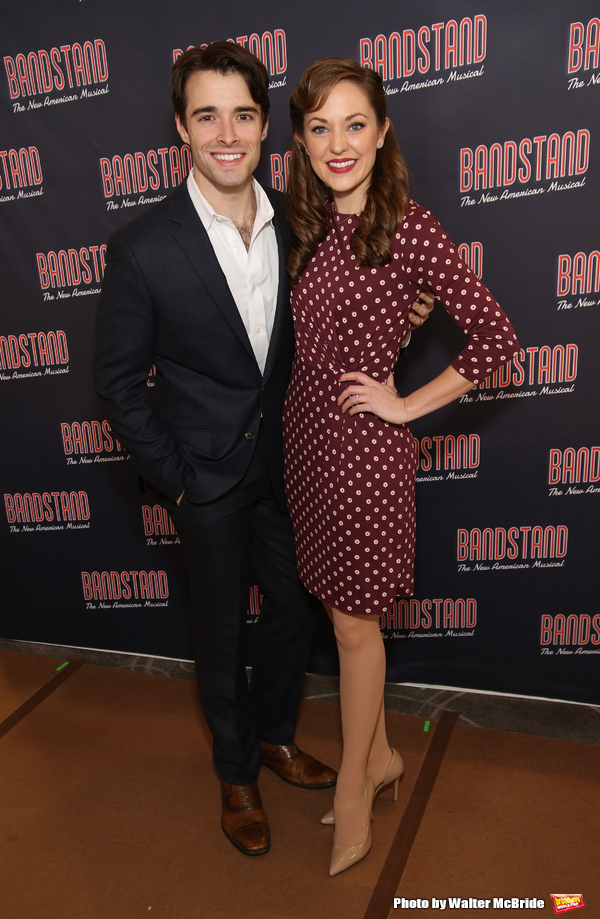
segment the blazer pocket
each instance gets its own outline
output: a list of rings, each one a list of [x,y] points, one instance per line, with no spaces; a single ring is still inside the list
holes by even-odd
[[[212,453],[213,441],[213,431],[201,430],[174,425],[170,425],[169,428],[173,437],[181,452],[185,454],[190,450],[195,454],[203,454],[209,457]]]

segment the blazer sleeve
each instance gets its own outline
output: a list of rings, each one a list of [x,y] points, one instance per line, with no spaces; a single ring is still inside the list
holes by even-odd
[[[107,260],[102,289],[97,309],[94,372],[96,388],[112,428],[133,459],[143,479],[172,500],[176,500],[185,488],[186,464],[177,452],[176,444],[160,418],[147,401],[147,380],[154,361],[155,317],[151,292],[126,235],[118,232],[108,241]]]

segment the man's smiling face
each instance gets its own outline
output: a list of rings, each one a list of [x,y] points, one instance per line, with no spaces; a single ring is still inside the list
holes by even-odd
[[[263,124],[259,105],[253,101],[244,77],[236,72],[224,74],[214,71],[200,71],[191,75],[186,85],[185,124],[176,115],[176,124],[181,137],[191,147],[195,182],[210,203],[214,191],[219,195],[242,191],[249,186],[260,157],[261,143],[267,135],[268,123]]]

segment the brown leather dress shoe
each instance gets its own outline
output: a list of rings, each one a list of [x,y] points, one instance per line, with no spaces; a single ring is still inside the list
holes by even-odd
[[[255,856],[266,854],[270,847],[270,834],[269,825],[263,809],[257,783],[246,785],[234,785],[222,782],[221,788],[222,800],[222,813],[221,826],[224,833],[236,848],[246,855]]]
[[[261,763],[271,769],[281,778],[288,783],[295,786],[310,789],[320,789],[334,786],[337,780],[337,773],[310,755],[300,750],[295,744],[287,745],[275,745],[260,741]]]

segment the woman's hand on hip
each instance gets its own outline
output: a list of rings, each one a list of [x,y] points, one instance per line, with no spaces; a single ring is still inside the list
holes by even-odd
[[[408,422],[408,414],[405,407],[405,399],[399,396],[395,388],[392,373],[384,384],[359,371],[343,373],[339,378],[339,382],[350,384],[342,392],[338,398],[337,403],[341,408],[342,412],[351,415],[368,412],[376,415],[383,420],[393,424],[402,424]]]

